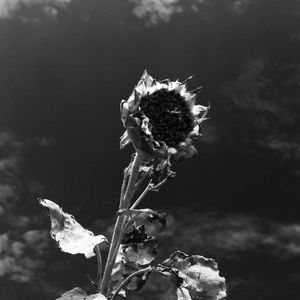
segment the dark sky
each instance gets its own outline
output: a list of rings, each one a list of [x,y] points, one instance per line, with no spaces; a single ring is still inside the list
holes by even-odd
[[[88,287],[86,273],[95,274],[95,260],[61,253],[48,234],[49,222],[46,212],[38,205],[37,198],[41,197],[53,200],[74,216],[84,226],[99,234],[108,234],[117,208],[123,168],[127,166],[133,149],[119,150],[119,138],[124,131],[119,115],[119,104],[122,99],[127,99],[145,68],[157,81],[166,78],[183,80],[194,73],[187,85],[191,90],[201,85],[203,89],[197,100],[203,105],[210,105],[209,120],[203,124],[203,136],[197,143],[198,154],[196,158],[172,165],[178,175],[162,187],[159,193],[151,193],[145,198],[143,206],[167,211],[170,217],[169,227],[158,234],[161,259],[178,249],[191,254],[200,254],[217,259],[221,273],[228,281],[230,300],[267,300],[296,299],[300,291],[300,164],[300,0],[114,0],[0,0],[0,295],[1,300],[54,299],[62,292],[77,286]],[[130,299],[147,299],[147,286],[142,295]]]

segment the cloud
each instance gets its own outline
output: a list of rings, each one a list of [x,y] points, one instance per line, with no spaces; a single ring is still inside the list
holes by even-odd
[[[20,157],[20,148],[22,144],[18,141],[12,133],[6,132],[0,132],[0,147],[2,156],[0,156],[0,174],[1,178],[0,185],[0,205],[4,211],[9,207],[11,207],[13,202],[17,199],[18,195],[18,188],[19,182],[17,178],[17,174],[19,169]]]
[[[15,281],[22,282],[27,282],[35,278],[44,265],[43,257],[48,243],[48,232],[45,230],[32,230],[26,232],[23,234],[13,238],[16,234],[5,233],[0,235],[0,276],[6,276]]]
[[[46,16],[54,17],[58,14],[58,9],[62,9],[67,7],[67,5],[73,0],[0,0],[0,18],[4,19],[11,18],[19,11],[24,7],[37,6],[41,6],[43,11]]]
[[[137,17],[145,20],[147,26],[157,25],[161,21],[165,22],[169,21],[172,15],[183,12],[183,7],[179,4],[180,0],[130,0],[134,4],[133,13]]]
[[[172,218],[172,222],[168,229],[168,236],[158,234],[158,238],[160,237],[165,241],[167,238],[169,247],[173,249],[180,249],[192,253],[196,253],[200,249],[205,253],[198,253],[201,254],[222,257],[226,257],[229,259],[239,258],[239,254],[253,252],[260,250],[271,255],[277,259],[287,259],[295,257],[300,257],[300,223],[295,223],[287,224],[245,215],[237,214],[225,215],[192,213],[181,212],[181,213]]]
[[[281,61],[271,61],[261,57],[258,57],[246,60],[243,64],[240,73],[235,79],[223,86],[223,94],[232,101],[226,104],[231,107],[231,115],[227,116],[235,122],[241,122],[245,128],[243,129],[251,134],[238,137],[247,142],[250,140],[260,147],[262,147],[280,155],[282,159],[286,159],[299,160],[300,138],[294,128],[299,128],[300,124],[297,112],[300,108],[297,90],[299,89],[300,68],[300,64]],[[238,119],[240,115],[244,120]]]
[[[45,262],[51,253],[51,246],[49,233],[48,229],[40,228],[41,222],[41,215],[33,214],[31,208],[35,205],[27,200],[34,199],[41,194],[44,188],[42,184],[28,177],[24,178],[24,163],[27,153],[31,153],[39,149],[51,146],[53,141],[43,137],[34,137],[21,139],[10,131],[0,131],[0,276],[0,280],[27,283],[34,292],[49,295],[53,295],[59,285],[59,283],[47,279],[49,268],[45,268]],[[26,206],[26,215],[24,215],[24,210],[19,208],[25,204]],[[64,263],[55,261],[61,265]]]
[[[230,9],[237,14],[243,14],[246,10],[251,2],[251,0],[234,0],[236,1],[232,1],[232,2],[229,6]]]
[[[173,15],[185,12],[190,12],[199,13],[203,19],[207,20],[216,11],[224,9],[222,5],[220,6],[218,1],[208,0],[190,0],[186,1],[182,0],[129,0],[133,5],[132,13],[137,17],[145,21],[146,26],[152,26],[157,25],[162,22],[166,23],[170,21]],[[227,4],[224,11],[221,13],[231,12],[240,15],[246,12],[248,8],[252,1],[250,0],[232,0],[227,2]]]
[[[40,138],[36,137],[23,140],[18,139],[12,132],[6,131],[2,131],[0,134],[0,203],[0,215],[6,212],[5,217],[6,220],[13,221],[13,212],[15,207],[16,207],[20,197],[20,193],[24,185],[23,181],[21,177],[22,170],[21,166],[24,159],[24,153],[29,149],[34,149],[35,147],[42,148],[51,146],[53,142],[45,138]],[[35,194],[42,191],[43,187],[39,182],[31,182],[27,179],[28,190],[33,194]],[[23,223],[22,220],[26,217],[18,216],[13,223],[14,225]]]

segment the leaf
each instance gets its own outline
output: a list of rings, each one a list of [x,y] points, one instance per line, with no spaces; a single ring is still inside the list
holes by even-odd
[[[124,235],[124,237],[120,246],[110,280],[109,293],[113,294],[123,280],[135,272],[145,268],[154,260],[157,254],[156,247],[157,249],[157,242],[154,238],[148,237],[145,231],[145,227],[142,225],[137,227],[133,226],[132,230]],[[119,294],[121,296],[125,298],[127,291],[137,291],[142,289],[150,273],[151,272],[147,272],[133,277]]]
[[[180,272],[178,274],[183,280],[182,287],[186,288],[190,295],[191,299],[200,300],[216,300],[223,299],[226,295],[226,289],[225,278],[219,276],[218,266],[216,262],[212,259],[206,258],[202,256],[198,255],[188,255],[180,251],[176,251],[166,260],[162,264],[163,266],[176,269]],[[188,299],[187,297],[182,299]]]
[[[183,281],[183,279],[179,276],[179,272],[177,269],[170,267],[164,266],[159,264],[155,267],[155,271],[159,273],[170,280],[174,285],[174,286],[179,287],[182,285]]]
[[[157,221],[161,223],[164,227],[166,224],[166,214],[163,212],[155,211],[151,209],[147,208],[145,209],[123,209],[118,211],[119,214],[124,214],[128,215],[131,219],[131,220],[145,222],[143,221],[148,221],[152,223],[152,222]]]
[[[146,234],[144,225],[137,226],[137,227],[134,225],[132,225],[132,229],[128,232],[125,233],[123,238],[122,240],[122,244],[126,244],[127,245],[133,243],[141,243],[148,239],[147,232]]]
[[[45,199],[41,199],[40,204],[48,209],[49,211],[51,223],[51,229],[50,234],[53,239],[57,241],[58,244],[62,251],[72,254],[84,254],[87,259],[95,255],[93,251],[94,247],[98,244],[108,240],[102,235],[95,236],[91,231],[85,229],[76,221],[72,215],[63,212],[62,208],[61,208],[55,203],[49,200]]]
[[[129,263],[136,264],[143,267],[148,266],[155,258],[157,252],[156,249],[157,245],[157,241],[152,238],[149,238],[148,240],[143,243],[134,244],[126,246],[127,245],[123,245],[123,258],[125,262],[129,264]]]
[[[77,287],[65,293],[60,297],[55,300],[107,300],[107,298],[103,295],[99,293],[100,294],[92,294],[88,296],[84,290],[80,288]]]
[[[191,296],[190,296],[189,292],[186,288],[182,287],[178,287],[176,293],[177,291],[177,296],[178,300],[192,300]]]

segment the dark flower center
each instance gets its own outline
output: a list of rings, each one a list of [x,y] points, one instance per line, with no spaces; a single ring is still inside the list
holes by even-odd
[[[184,98],[179,94],[174,91],[169,91],[166,89],[161,89],[150,95],[143,96],[140,101],[140,106],[145,115],[149,118],[152,128],[151,132],[155,140],[160,141],[164,141],[169,147],[176,147],[178,143],[184,141],[188,133],[193,130],[193,116]]]

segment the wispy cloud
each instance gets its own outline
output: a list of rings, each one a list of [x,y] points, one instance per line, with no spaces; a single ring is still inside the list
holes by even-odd
[[[203,251],[206,255],[226,257],[230,259],[238,258],[240,253],[247,253],[252,251],[263,250],[277,259],[286,259],[300,256],[300,223],[293,223],[287,224],[245,215],[237,214],[222,216],[215,214],[187,213],[184,212],[171,219],[171,224],[169,225],[167,237],[162,231],[163,239],[170,239],[169,244],[173,249],[182,249],[182,246],[186,247],[185,251],[190,251],[193,253],[196,251]]]
[[[72,0],[0,0],[0,18],[4,19],[14,17],[19,10],[25,7],[35,6],[36,7],[41,7],[42,13],[43,11],[46,16],[55,17],[57,14],[59,9],[66,8],[67,6]]]
[[[42,184],[28,178],[22,178],[22,174],[23,170],[22,166],[26,152],[33,149],[38,149],[51,146],[53,141],[43,137],[36,137],[19,140],[11,131],[0,131],[0,215],[4,216],[0,220],[1,223],[11,226],[18,227],[28,224],[28,217],[15,214],[15,211],[20,201],[22,191],[25,187],[32,195],[35,195],[42,192],[43,188]]]
[[[210,15],[217,10],[224,9],[222,5],[220,6],[218,1],[208,0],[190,0],[186,1],[182,0],[129,0],[133,5],[133,14],[137,17],[144,20],[146,26],[152,26],[157,25],[160,23],[165,23],[169,22],[174,15],[190,11],[190,12],[199,13],[205,19],[209,19]],[[246,12],[249,5],[251,4],[252,0],[230,0],[232,1],[227,1],[227,5],[224,12],[232,12],[236,14],[240,15]]]
[[[286,159],[299,160],[300,138],[294,128],[298,128],[300,124],[297,112],[300,108],[298,99],[298,95],[295,91],[299,90],[300,64],[287,62],[269,61],[262,57],[257,57],[245,61],[238,76],[232,81],[226,84],[223,89],[224,94],[230,98],[234,106],[244,113],[242,115],[247,114],[248,118],[251,122],[247,122],[247,119],[243,120],[244,125],[252,135],[252,141],[261,147],[267,148],[281,155],[282,159]],[[245,141],[250,137],[245,136]],[[231,113],[231,118],[235,116]]]
[[[29,199],[23,198],[25,189],[27,196],[39,193],[43,190],[43,185],[28,178],[22,177],[23,165],[27,153],[34,149],[38,149],[50,146],[54,142],[44,138],[37,137],[22,139],[18,138],[13,132],[3,130],[0,134],[0,278],[6,280],[27,283],[35,287],[33,288],[51,295],[56,288],[56,284],[45,280],[47,269],[44,264],[49,254],[50,237],[48,229],[40,228],[40,216],[30,215],[30,203],[26,204],[27,208],[26,215],[19,208],[22,200],[22,205]]]
[[[238,14],[243,14],[246,10],[250,4],[251,2],[251,0],[234,0],[229,6],[230,9],[232,9],[232,11]]]
[[[0,157],[0,174],[1,178],[0,185],[0,207],[3,212],[11,206],[18,196],[17,189],[18,191],[18,181],[16,175],[18,171],[20,160],[19,149],[20,151],[21,143],[17,141],[13,134],[8,132],[0,132],[0,148],[2,153],[4,153]]]
[[[145,19],[146,25],[150,26],[155,25],[162,21],[164,22],[168,22],[173,14],[180,13],[184,10],[180,3],[180,0],[130,0],[134,5],[133,14],[139,18]]]

